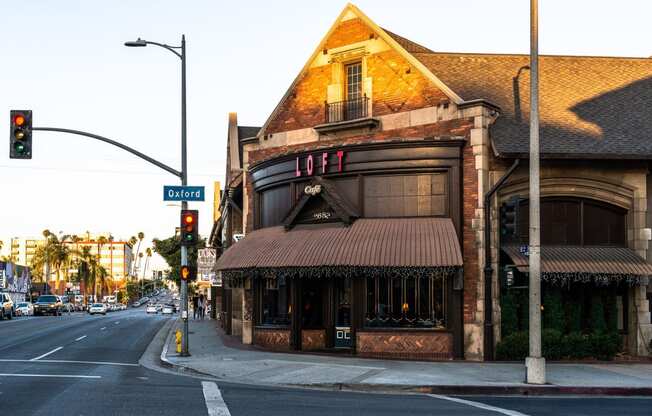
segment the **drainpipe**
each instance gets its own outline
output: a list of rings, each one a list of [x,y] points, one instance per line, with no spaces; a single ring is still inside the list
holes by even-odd
[[[509,169],[492,187],[484,196],[484,241],[485,245],[484,262],[484,308],[485,312],[484,317],[484,361],[490,361],[494,359],[493,303],[492,298],[492,278],[493,272],[491,254],[491,235],[490,206],[492,196],[503,184],[510,176],[519,165],[521,159],[516,159]]]

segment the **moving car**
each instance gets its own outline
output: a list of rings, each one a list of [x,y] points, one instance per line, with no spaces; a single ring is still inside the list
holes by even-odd
[[[162,314],[173,314],[173,306],[169,305],[165,305],[162,310]]]
[[[14,305],[12,300],[7,293],[0,293],[0,321],[6,317],[11,320],[15,314],[15,310]]]
[[[17,315],[22,316],[29,316],[34,315],[34,308],[31,302],[20,302],[16,305],[15,309]]]
[[[89,307],[88,312],[90,315],[99,314],[106,315],[107,311],[107,308],[105,304],[101,303],[94,303]]]
[[[34,315],[38,316],[47,314],[49,315],[60,316],[62,312],[63,308],[63,304],[59,296],[53,295],[41,295],[34,304]]]
[[[158,314],[158,310],[156,306],[152,304],[149,304],[147,307],[146,312],[147,314],[152,313],[156,314],[157,312]]]

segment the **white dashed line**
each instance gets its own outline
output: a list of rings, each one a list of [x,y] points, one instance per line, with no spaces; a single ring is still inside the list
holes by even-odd
[[[0,373],[0,376],[5,377],[36,377],[59,378],[75,378],[94,379],[98,379],[102,377],[100,376],[75,375],[68,375],[46,374],[16,374]]]
[[[120,323],[121,322],[117,321],[114,323],[116,325]]]
[[[66,360],[39,360],[37,361],[21,359],[0,359],[0,362],[22,362],[43,363],[48,364],[46,363],[82,364],[101,365],[124,366],[132,366],[136,367],[140,364],[134,363],[122,363],[114,362],[92,361]]]
[[[62,349],[64,347],[60,346],[51,351],[34,358],[29,361],[36,361]]]
[[[75,341],[79,341],[87,337],[87,335],[82,335],[84,336],[81,336],[75,339]]]
[[[482,409],[484,410],[496,412],[508,416],[529,416],[517,411],[496,407],[482,403],[478,402],[461,399],[447,396],[432,394],[428,394],[428,396],[439,399],[451,401],[462,404]]]
[[[103,327],[99,329],[102,331],[106,329],[106,328],[107,327]]]
[[[216,383],[212,382],[202,381],[203,392],[209,416],[231,416],[230,412],[226,404],[223,399],[219,389]]]

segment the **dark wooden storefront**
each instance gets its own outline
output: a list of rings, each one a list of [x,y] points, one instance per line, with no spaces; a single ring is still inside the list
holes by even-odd
[[[358,218],[383,222],[435,218],[448,219],[458,251],[461,244],[461,150],[465,140],[449,139],[355,145],[339,148],[325,148],[310,152],[279,157],[250,168],[253,192],[254,222],[256,230],[265,230],[282,225],[288,230],[294,227],[316,227],[314,239],[320,238],[319,226],[329,231],[339,220],[345,228]],[[349,349],[363,356],[420,359],[449,359],[463,356],[461,253],[459,266],[443,268],[437,272],[445,302],[441,303],[445,320],[435,325],[429,322],[429,327],[420,327],[412,322],[418,319],[396,318],[396,305],[385,321],[392,325],[375,324],[370,320],[368,294],[369,276],[392,276],[407,269],[389,267],[385,264],[363,268],[348,269],[340,274],[337,267],[316,270],[304,269],[300,274],[291,275],[273,268],[265,270],[240,270],[243,279],[251,278],[253,294],[253,342],[270,349],[283,350],[294,349],[298,350]],[[263,309],[265,286],[272,284],[286,291],[287,303],[276,309],[288,308],[282,318],[270,320]],[[404,274],[394,279],[417,293],[418,275],[431,276],[434,269],[422,268],[416,275]],[[316,184],[324,188],[324,205],[305,196]]]

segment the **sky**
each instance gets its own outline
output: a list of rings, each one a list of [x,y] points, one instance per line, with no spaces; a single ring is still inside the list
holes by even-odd
[[[237,112],[240,125],[261,126],[344,6],[345,1],[289,0],[189,1],[119,0],[94,1],[34,0],[19,2],[0,0],[0,114],[0,131],[9,131],[9,109],[33,109],[33,126],[69,128],[95,133],[124,143],[180,170],[180,59],[159,47],[127,48],[122,43],[139,38],[177,46],[183,33],[187,41],[188,185],[206,186],[207,201],[189,206],[200,211],[200,232],[207,237],[212,225],[212,182],[224,180],[228,112]],[[8,145],[0,146],[0,238],[7,247],[9,238],[39,235],[43,229],[71,234],[110,232],[117,238],[127,239],[142,230],[146,240],[171,236],[179,221],[179,207],[162,201],[162,186],[179,184],[178,178],[113,146],[79,136],[34,131],[32,160],[9,160]],[[529,0],[410,0],[359,0],[353,3],[380,26],[440,52],[529,53]],[[540,54],[629,56],[647,57],[652,55],[651,0],[540,0]]]

